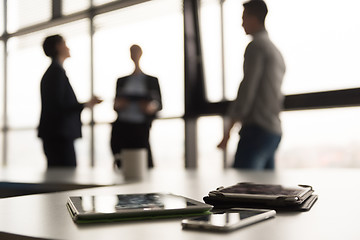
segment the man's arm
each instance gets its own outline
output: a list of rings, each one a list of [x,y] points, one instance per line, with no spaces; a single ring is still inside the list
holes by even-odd
[[[264,65],[264,57],[261,49],[252,43],[250,43],[247,48],[245,52],[244,59],[244,77],[239,87],[238,94],[236,100],[231,104],[229,109],[228,114],[230,121],[227,126],[224,130],[224,135],[222,140],[218,146],[218,148],[225,149],[227,145],[230,135],[231,130],[236,123],[242,122],[251,110],[256,96],[258,87],[260,83],[260,78],[263,73]]]
[[[263,73],[264,65],[264,56],[262,50],[257,46],[253,43],[250,43],[245,52],[244,61],[244,77],[242,82],[241,82],[236,100],[231,104],[228,112],[228,116],[235,121],[243,121],[246,116],[248,115],[252,108],[257,92],[261,77]]]
[[[55,114],[59,114],[66,111],[66,107],[64,102],[65,90],[65,81],[63,78],[64,73],[60,70],[56,68],[53,67],[48,73],[43,80],[44,82],[43,84],[42,95],[43,93],[45,100],[46,98],[45,105],[49,112],[53,112]]]
[[[218,145],[217,147],[221,149],[225,150],[227,146],[227,144],[230,138],[230,134],[231,130],[234,126],[236,123],[237,122],[233,120],[229,120],[231,121],[227,124],[225,124],[224,133],[223,139],[222,140]]]

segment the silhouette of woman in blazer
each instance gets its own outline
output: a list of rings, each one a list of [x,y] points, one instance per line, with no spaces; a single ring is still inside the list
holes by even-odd
[[[148,165],[150,168],[154,166],[153,163],[149,139],[149,133],[151,126],[151,124],[156,115],[156,113],[162,109],[161,92],[157,78],[144,74],[141,69],[139,63],[142,53],[142,49],[137,45],[133,45],[130,49],[131,59],[134,61],[135,69],[131,75],[117,79],[116,94],[114,104],[114,109],[118,115],[117,119],[113,124],[111,136],[111,146],[115,159],[115,163],[119,168],[121,165],[120,160],[116,157],[121,151],[123,149],[146,148],[148,152]]]
[[[79,103],[74,92],[64,69],[63,64],[66,59],[70,57],[70,52],[63,37],[59,35],[54,35],[46,38],[43,44],[43,49],[46,55],[52,59],[51,64],[43,76],[41,82],[41,102],[42,106],[39,126],[38,129],[38,137],[42,138],[44,152],[47,158],[47,163],[48,167],[76,167],[76,156],[74,146],[74,140],[82,136],[81,130],[82,122],[81,124],[80,114],[85,107],[92,108],[97,104],[101,102],[96,96],[86,103]]]

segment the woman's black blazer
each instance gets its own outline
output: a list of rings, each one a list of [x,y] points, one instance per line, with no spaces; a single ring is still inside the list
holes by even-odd
[[[45,73],[41,81],[41,103],[42,107],[41,112],[40,121],[38,129],[38,136],[43,139],[52,138],[59,138],[74,139],[82,137],[81,128],[82,127],[80,115],[84,107],[84,104],[79,103],[63,67],[58,62],[53,61]]]

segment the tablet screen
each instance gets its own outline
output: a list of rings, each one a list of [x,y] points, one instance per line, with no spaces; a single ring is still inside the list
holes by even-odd
[[[180,196],[168,194],[154,193],[148,194],[138,194],[118,195],[96,196],[69,197],[71,200],[78,203],[76,208],[84,210],[80,212],[105,213],[111,213],[118,212],[124,210],[141,210],[172,209],[181,209],[193,206],[196,206],[196,204],[187,200],[186,198]]]
[[[280,185],[260,184],[254,184],[242,183],[223,189],[219,191],[225,193],[248,194],[252,194],[269,195],[277,195],[292,196],[296,196],[304,192],[304,188],[285,188]]]

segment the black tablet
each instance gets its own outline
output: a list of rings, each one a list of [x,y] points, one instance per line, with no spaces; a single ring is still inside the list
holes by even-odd
[[[300,203],[313,193],[312,187],[307,185],[300,185],[292,187],[285,187],[281,185],[263,184],[250,183],[246,182],[242,182],[232,186],[224,188],[225,187],[221,187],[216,190],[209,193],[209,196],[221,196],[229,198],[237,199],[265,200],[279,200],[287,202]]]
[[[181,196],[165,193],[146,193],[144,194],[127,194],[107,195],[85,196],[73,196],[68,198],[67,207],[71,216],[76,223],[103,222],[121,221],[132,220],[145,219],[188,216],[190,215],[207,214],[212,207],[212,206],[198,201]]]

